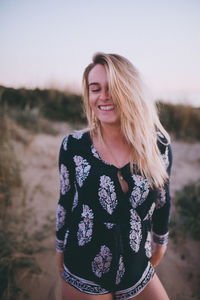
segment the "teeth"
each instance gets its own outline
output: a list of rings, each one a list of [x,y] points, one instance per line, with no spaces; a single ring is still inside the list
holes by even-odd
[[[106,110],[104,111],[114,109],[114,106],[110,105],[111,106],[100,106],[98,107],[102,110]]]

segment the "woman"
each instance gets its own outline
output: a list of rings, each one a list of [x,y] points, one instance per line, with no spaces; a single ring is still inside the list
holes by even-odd
[[[58,265],[62,279],[63,300],[100,300],[122,299],[165,300],[169,299],[155,272],[156,267],[165,253],[168,236],[168,227],[170,203],[169,186],[169,176],[172,159],[171,148],[169,144],[169,136],[160,123],[154,106],[145,98],[138,73],[134,66],[121,55],[98,53],[93,57],[93,62],[85,70],[83,78],[84,96],[84,103],[89,126],[87,130],[67,136],[63,141],[61,145],[59,160],[60,174],[60,197],[57,212],[57,253]],[[155,245],[155,250],[151,252],[151,235]]]

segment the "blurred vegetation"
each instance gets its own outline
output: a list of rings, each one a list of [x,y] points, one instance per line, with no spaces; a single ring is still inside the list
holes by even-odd
[[[31,244],[31,240],[28,236],[24,229],[23,215],[24,211],[18,216],[16,203],[12,203],[12,197],[16,194],[21,195],[22,180],[21,179],[19,163],[16,157],[12,142],[12,134],[9,129],[9,120],[1,111],[0,120],[0,299],[5,300],[17,299],[17,296],[20,290],[17,286],[16,280],[17,279],[17,273],[20,268],[20,279],[30,273],[37,273],[40,271],[32,255],[33,251],[33,248]],[[27,295],[23,295],[24,299]]]
[[[24,278],[29,274],[41,272],[37,265],[33,254],[42,250],[39,243],[48,236],[49,230],[54,230],[55,219],[48,220],[48,224],[44,225],[40,232],[35,232],[35,236],[29,236],[25,229],[25,207],[20,216],[16,210],[13,214],[13,209],[12,196],[22,190],[22,181],[20,173],[20,167],[16,157],[12,141],[21,139],[24,143],[28,141],[23,137],[23,133],[15,132],[15,127],[10,128],[11,120],[23,127],[30,130],[35,133],[42,132],[49,134],[56,134],[55,130],[50,126],[50,121],[62,121],[72,123],[86,123],[81,96],[62,92],[52,89],[47,90],[33,89],[35,90],[7,88],[0,86],[0,283],[0,299],[4,300],[9,299],[17,299],[17,294],[21,293],[21,299],[27,298],[17,286],[16,277],[20,269],[20,277]],[[177,139],[184,139],[190,141],[200,140],[200,108],[195,108],[190,106],[169,104],[157,100],[157,105],[161,121],[165,128]],[[183,190],[177,192],[175,200],[177,204],[178,216],[175,226],[180,229],[182,233],[193,237],[200,241],[200,181],[189,185],[185,186]],[[23,198],[23,194],[19,197]]]
[[[0,85],[0,109],[4,110],[7,114],[19,124],[35,132],[39,132],[42,131],[48,133],[49,126],[41,122],[44,118],[55,121],[63,121],[71,123],[86,123],[86,120],[83,108],[82,99],[81,95],[78,95],[66,92],[66,93],[53,89],[28,89],[20,88],[22,89],[7,88]],[[191,141],[196,140],[200,140],[200,107],[196,108],[188,105],[180,105],[182,104],[174,105],[169,103],[165,103],[158,100],[157,105],[161,121],[164,127],[177,139],[185,139]]]
[[[0,107],[8,114],[12,115],[13,111],[18,111],[18,114],[23,111],[25,115],[28,114],[30,118],[34,119],[40,116],[51,120],[55,120],[73,122],[85,122],[85,117],[83,111],[82,104],[82,100],[80,95],[71,94],[52,89],[41,90],[37,88],[33,90],[30,90],[22,88],[21,89],[7,88],[0,86]],[[15,119],[20,122],[20,118]],[[14,112],[13,116],[16,114]]]
[[[185,139],[190,141],[195,140],[200,140],[200,107],[196,108],[188,105],[180,105],[182,104],[175,105],[158,101],[157,104],[161,122],[167,130],[167,131],[171,133],[178,139]]]
[[[189,184],[188,184],[181,190],[176,192],[175,197],[175,201],[177,209],[179,214],[177,222],[176,222],[180,228],[182,233],[191,237],[192,237],[197,240],[200,240],[200,180],[197,181]]]
[[[0,216],[2,221],[6,215],[6,209],[9,204],[11,199],[11,195],[14,189],[15,188],[21,186],[21,180],[19,163],[16,158],[12,142],[11,143],[12,135],[8,128],[9,127],[8,122],[8,118],[3,114],[5,113],[0,112]]]

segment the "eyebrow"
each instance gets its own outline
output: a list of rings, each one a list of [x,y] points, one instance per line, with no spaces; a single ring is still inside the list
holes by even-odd
[[[91,83],[87,86],[95,85],[99,85],[99,83],[97,82],[93,82]]]

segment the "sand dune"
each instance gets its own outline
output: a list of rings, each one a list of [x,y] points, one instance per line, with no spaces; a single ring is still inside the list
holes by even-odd
[[[26,192],[26,203],[31,212],[27,224],[27,229],[30,234],[37,231],[41,232],[44,224],[55,218],[55,214],[59,193],[58,156],[59,148],[63,137],[73,130],[68,125],[58,123],[53,125],[59,130],[60,134],[56,136],[52,136],[43,134],[31,135],[28,131],[18,132],[27,140],[27,144],[20,142],[15,142],[15,145],[21,165],[23,182],[23,186]],[[200,243],[190,240],[184,241],[179,238],[176,244],[170,239],[167,253],[165,257],[158,268],[158,273],[169,295],[171,300],[197,299],[195,296],[198,272]],[[56,267],[55,250],[55,241],[54,230],[52,230],[47,238],[40,242],[42,245],[51,249],[42,252],[36,255],[37,261],[42,270],[42,274],[38,276],[33,276],[18,284],[29,294],[31,300],[39,299],[46,300],[61,300],[60,287],[60,281]],[[173,197],[176,190],[181,188],[187,183],[200,177],[200,143],[189,144],[182,142],[172,141],[173,155],[174,159],[171,178],[172,210],[175,213],[175,208],[173,204]]]

